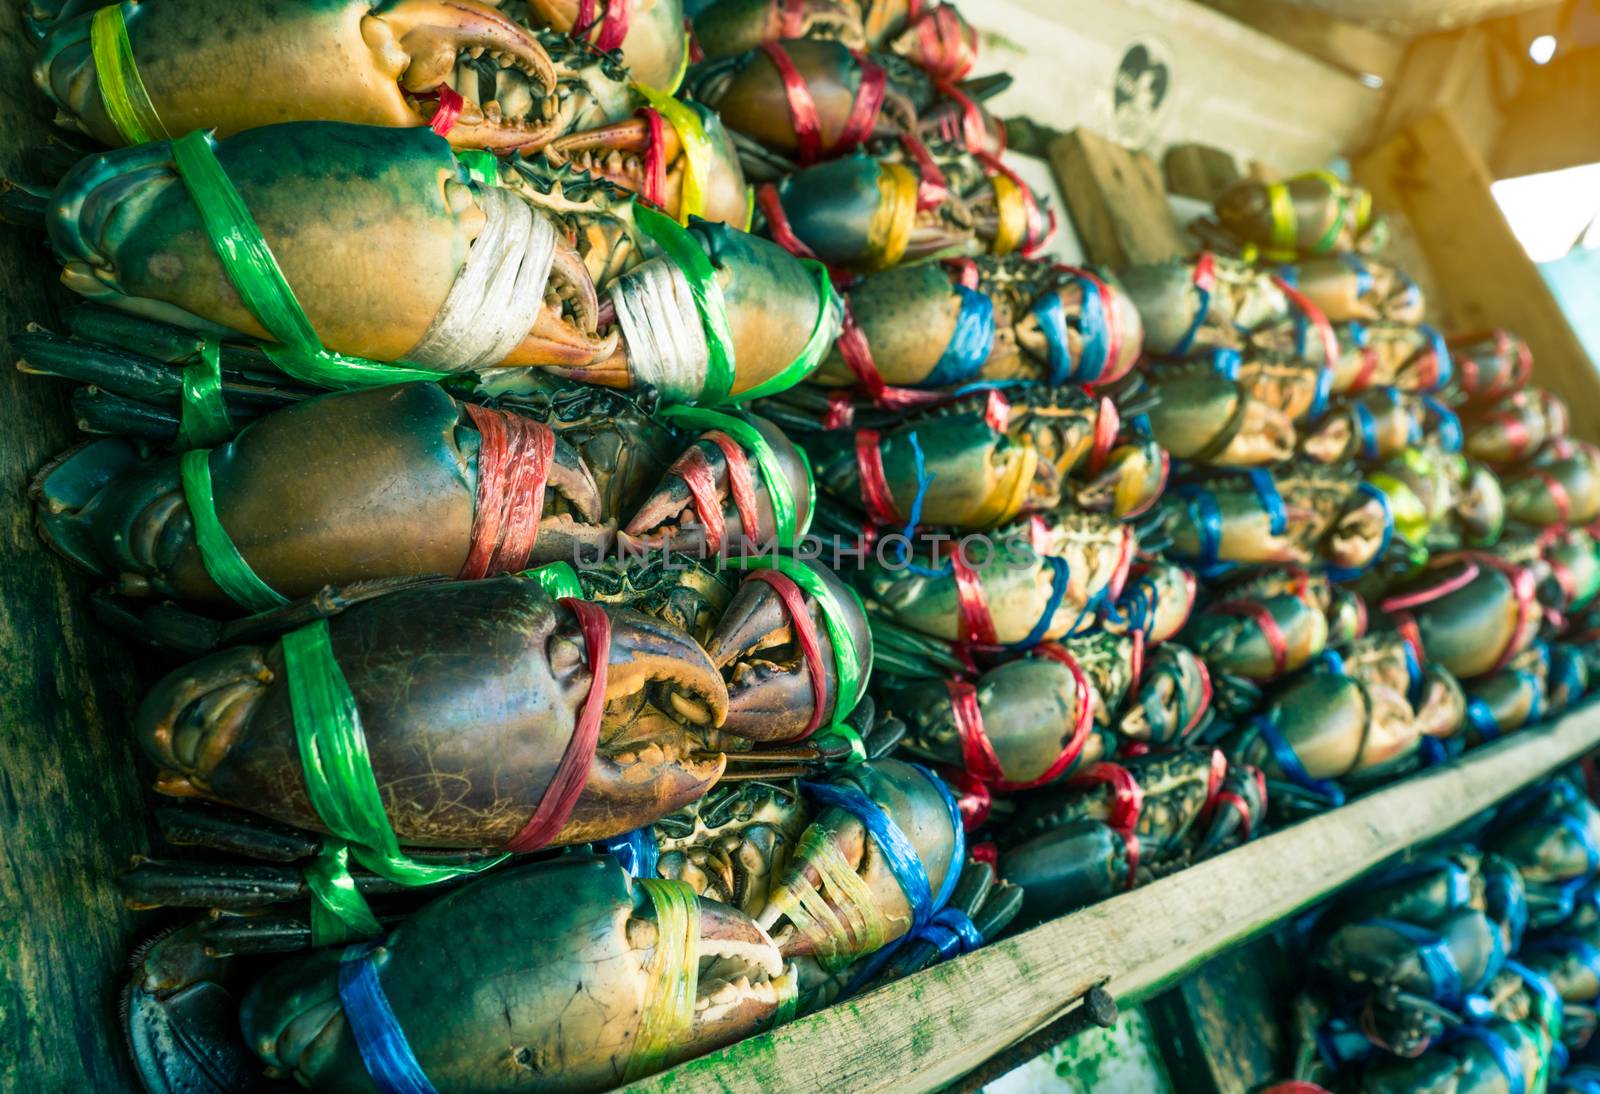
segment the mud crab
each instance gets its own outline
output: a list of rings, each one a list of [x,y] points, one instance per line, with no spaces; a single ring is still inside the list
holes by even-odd
[[[1371,194],[1349,186],[1328,172],[1313,172],[1281,182],[1242,181],[1218,196],[1214,206],[1218,221],[1237,239],[1258,249],[1272,261],[1292,261],[1299,256],[1352,250],[1371,224]]]

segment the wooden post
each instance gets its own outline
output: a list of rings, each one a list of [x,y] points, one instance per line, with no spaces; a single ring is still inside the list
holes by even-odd
[[[1600,743],[1600,707],[1588,706],[1547,725],[1519,732],[1471,754],[1145,886],[1000,941],[962,957],[633,1084],[629,1090],[671,1094],[752,1094],[775,1090],[847,1090],[859,1094],[933,1090],[943,1087],[1042,1026],[1067,1013],[1090,988],[1101,981],[1122,1008],[1149,997],[1215,955],[1265,931],[1408,847],[1438,837],[1532,781],[1590,752]]]
[[[1048,157],[1088,260],[1118,270],[1137,264],[1156,262],[1183,255],[1185,248],[1178,225],[1170,212],[1160,171],[1149,154],[1133,151],[1080,127],[1050,142]]]
[[[1582,438],[1600,442],[1600,417],[1591,411],[1600,405],[1600,376],[1536,267],[1511,229],[1489,190],[1491,180],[1486,163],[1450,113],[1437,112],[1411,124],[1354,164],[1355,179],[1372,191],[1375,207],[1402,210],[1425,254],[1442,298],[1430,301],[1438,325],[1449,333],[1500,327],[1511,329],[1528,341],[1535,359],[1534,382],[1555,392],[1574,410],[1572,431]]]
[[[131,920],[110,880],[126,868],[129,854],[146,848],[141,772],[134,762],[125,712],[136,696],[126,649],[90,618],[84,604],[93,584],[46,549],[34,531],[26,484],[40,466],[76,440],[66,385],[20,375],[7,338],[29,321],[50,322],[59,268],[41,236],[0,225],[0,487],[4,496],[0,533],[0,831],[0,950],[6,965],[0,996],[0,1090],[137,1090],[118,1017],[117,998],[127,978]],[[11,106],[0,140],[0,177],[17,175],[23,147],[46,140],[48,107],[28,78],[36,50],[16,4],[0,4],[0,98]]]
[[[1176,144],[1169,147],[1163,159],[1163,171],[1168,192],[1202,201],[1209,204],[1214,202],[1217,196],[1242,179],[1244,175],[1234,157],[1223,149],[1201,144]]]

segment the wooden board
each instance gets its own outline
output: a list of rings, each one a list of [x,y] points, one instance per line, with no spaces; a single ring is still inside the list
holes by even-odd
[[[1376,80],[1383,84],[1391,83],[1399,72],[1405,48],[1403,38],[1287,0],[1202,0],[1206,5],[1310,55],[1347,74]]]
[[[1475,150],[1486,157],[1494,147],[1502,130],[1501,101],[1512,93],[1519,69],[1503,64],[1504,44],[1489,28],[1474,27],[1416,38],[1409,44],[1400,74],[1390,90],[1381,119],[1372,132],[1372,144],[1379,144],[1412,123],[1435,112],[1450,111]]]
[[[1507,178],[1600,162],[1600,45],[1559,57],[1547,65],[1530,69],[1523,77],[1518,93],[1504,108],[1504,121],[1490,157],[1490,166],[1495,178]]]
[[[1295,5],[1394,33],[1409,36],[1466,25],[1530,10],[1557,6],[1558,0],[1291,0]]]
[[[0,950],[7,966],[0,982],[0,1090],[107,1091],[135,1089],[115,1007],[128,960],[130,921],[109,881],[146,842],[139,785],[124,711],[134,693],[125,651],[90,620],[82,605],[92,584],[48,551],[34,533],[25,485],[36,468],[75,440],[64,385],[18,374],[7,338],[30,321],[50,321],[49,293],[59,271],[40,236],[0,225],[0,563],[0,832]],[[0,4],[0,99],[10,105],[6,124],[0,132],[0,175],[15,175],[23,146],[43,140],[50,109],[28,79],[34,51],[21,26],[18,4]]]
[[[1163,158],[1162,167],[1166,188],[1169,193],[1191,198],[1210,204],[1223,192],[1244,178],[1244,173],[1232,155],[1224,150],[1207,145],[1195,144],[1175,144],[1168,148]]]
[[[1372,191],[1376,208],[1402,210],[1426,257],[1436,283],[1436,297],[1429,301],[1435,324],[1450,333],[1501,326],[1519,333],[1532,348],[1535,363],[1533,382],[1552,390],[1574,408],[1572,431],[1587,440],[1600,441],[1600,416],[1583,411],[1600,405],[1600,376],[1537,268],[1518,241],[1490,192],[1490,177],[1485,164],[1450,113],[1437,113],[1412,124],[1354,165],[1356,180]]]
[[[979,73],[1006,72],[1015,77],[1013,87],[990,103],[1000,116],[1024,115],[1062,132],[1081,126],[1137,146],[1159,157],[1172,142],[1201,142],[1223,148],[1244,161],[1260,158],[1290,173],[1325,165],[1330,158],[1365,144],[1382,102],[1383,93],[1271,37],[1192,0],[983,0],[963,5],[963,13],[981,32]],[[1164,56],[1168,69],[1168,94],[1148,138],[1135,141],[1114,126],[1114,92],[1120,63],[1135,43],[1147,43]]]
[[[1083,251],[1090,261],[1119,271],[1131,265],[1161,261],[1182,256],[1186,250],[1180,229],[1169,211],[1160,171],[1148,153],[1134,152],[1081,127],[1050,142],[1048,158]]]
[[[1168,986],[1199,963],[1266,930],[1412,844],[1439,836],[1522,786],[1600,745],[1600,706],[1589,706],[1540,729],[1524,731],[1463,758],[1149,885],[1001,941],[963,957],[634,1084],[629,1090],[667,1093],[846,1090],[856,1094],[937,1089],[1061,1014],[1089,987],[1104,978],[1119,1003],[1132,1004]]]

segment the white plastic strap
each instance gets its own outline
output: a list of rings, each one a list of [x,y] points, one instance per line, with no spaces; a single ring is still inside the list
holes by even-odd
[[[701,320],[685,275],[669,257],[660,257],[647,261],[617,281],[610,293],[625,339],[629,364],[636,382],[654,384],[666,401],[688,401],[699,395],[709,368],[710,354]]]
[[[526,337],[538,318],[554,256],[557,235],[549,219],[535,212],[524,198],[496,185],[476,188],[477,203],[487,218],[483,230],[471,246],[465,262],[432,324],[405,360],[421,365],[459,370],[498,364]]]

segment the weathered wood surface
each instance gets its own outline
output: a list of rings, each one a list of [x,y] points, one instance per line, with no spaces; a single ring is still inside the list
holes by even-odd
[[[1081,127],[1052,140],[1047,155],[1085,255],[1092,262],[1120,270],[1135,264],[1158,262],[1182,256],[1187,250],[1180,230],[1169,209],[1160,170],[1148,153],[1133,151]]]
[[[1495,178],[1507,178],[1600,162],[1600,45],[1558,57],[1546,66],[1530,68],[1522,78],[1517,95],[1503,107],[1503,123],[1489,160]]]
[[[1401,37],[1287,0],[1202,0],[1206,5],[1263,33],[1271,36],[1347,74],[1374,78],[1385,84],[1392,82],[1399,70],[1406,45]]]
[[[1451,113],[1439,112],[1413,123],[1354,164],[1356,180],[1371,190],[1376,208],[1403,211],[1432,271],[1438,293],[1430,301],[1436,324],[1446,331],[1463,332],[1499,326],[1518,332],[1530,345],[1535,360],[1534,382],[1555,392],[1574,409],[1572,432],[1586,439],[1600,442],[1600,416],[1585,411],[1600,405],[1600,376],[1541,274],[1512,231],[1489,189],[1491,181],[1487,166]]]
[[[22,1091],[115,1091],[135,1089],[117,1019],[116,997],[124,978],[129,946],[129,920],[109,882],[144,843],[143,809],[126,726],[125,697],[132,694],[125,653],[89,619],[83,605],[90,585],[44,548],[33,529],[25,488],[32,471],[74,440],[65,387],[16,373],[8,338],[30,321],[50,320],[49,289],[59,270],[40,237],[0,224],[0,831],[0,951],[6,967],[0,978],[0,1089]],[[33,53],[15,3],[0,4],[0,98],[8,107],[6,124],[0,128],[0,176],[17,172],[21,148],[44,137],[50,112],[28,77]]]
[[[1557,0],[1290,0],[1294,5],[1326,13],[1394,33],[1409,36],[1465,25],[1539,8],[1555,6]]]
[[[1474,754],[1131,892],[986,947],[976,952],[635,1084],[629,1090],[662,1092],[760,1092],[778,1090],[849,1090],[852,1094],[937,1089],[1065,1011],[1089,986],[1105,977],[1119,1003],[1132,1003],[1159,991],[1205,960],[1264,931],[1410,845],[1439,836],[1518,788],[1600,745],[1600,706],[1589,706],[1540,729],[1524,731]]]
[[[1507,54],[1506,44],[1487,27],[1470,27],[1462,30],[1423,36],[1410,42],[1398,77],[1390,87],[1381,119],[1372,131],[1370,145],[1378,145],[1411,124],[1436,112],[1449,111],[1473,148],[1484,157],[1494,148],[1502,130],[1501,101],[1514,92],[1523,66]]]

